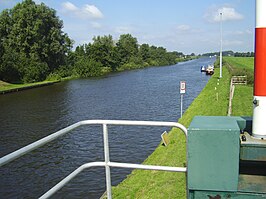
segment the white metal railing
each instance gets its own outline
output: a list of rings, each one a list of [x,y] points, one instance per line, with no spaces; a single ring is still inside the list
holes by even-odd
[[[128,168],[150,170],[156,170],[176,172],[187,172],[187,167],[179,167],[159,166],[147,165],[124,163],[110,162],[109,149],[108,133],[108,129],[107,125],[115,125],[148,126],[161,126],[176,127],[182,130],[187,137],[187,129],[181,124],[173,122],[146,121],[137,121],[115,120],[84,120],[86,121],[81,121],[74,124],[56,132],[35,142],[24,147],[5,156],[0,159],[0,167],[30,152],[35,149],[40,147],[47,143],[48,143],[65,134],[78,127],[85,125],[103,125],[103,131],[104,150],[105,162],[93,162],[84,164],[79,167],[62,180],[43,195],[39,198],[47,198],[51,196],[60,189],[78,174],[85,169],[98,166],[105,167],[106,177],[107,197],[110,199],[112,198],[111,187],[111,180],[110,167],[115,167]]]

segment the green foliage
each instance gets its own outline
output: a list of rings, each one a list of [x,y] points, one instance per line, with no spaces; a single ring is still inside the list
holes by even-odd
[[[237,57],[254,57],[254,52],[238,52],[234,53],[234,56]]]
[[[138,52],[138,43],[136,38],[129,34],[124,34],[122,35],[121,35],[116,45],[117,45],[118,58],[121,65],[122,65],[129,62],[130,58],[135,57],[137,56]]]
[[[254,58],[252,57],[223,57],[223,62],[230,72],[232,76],[241,76],[246,75],[247,77],[247,81],[248,85],[253,85],[254,81],[254,72],[253,74],[254,66]]]
[[[17,53],[13,53],[9,51],[6,51],[1,58],[2,63],[0,65],[0,79],[7,82],[16,82],[21,79],[20,59],[20,55]]]
[[[0,15],[0,32],[1,36],[0,47],[0,63],[1,67],[0,72],[0,78],[4,79],[7,81],[37,81],[43,79],[43,75],[48,75],[48,72],[52,72],[65,62],[66,54],[70,49],[72,45],[72,42],[65,33],[62,33],[63,23],[56,15],[55,10],[49,8],[44,4],[37,5],[33,0],[26,0],[21,3],[19,3],[12,9],[3,11]],[[10,55],[15,56],[15,60],[10,62]],[[26,63],[30,65],[23,65],[18,63]],[[12,76],[9,74],[16,74],[17,75]]]
[[[46,81],[61,81],[62,77],[57,73],[51,73],[46,77]]]
[[[87,58],[81,58],[76,62],[75,66],[75,70],[77,74],[81,77],[90,77],[99,76],[103,74],[101,69],[102,65],[101,63],[97,62],[94,60]]]
[[[150,48],[148,44],[142,44],[141,46],[140,44],[139,53],[141,57],[144,62],[148,62],[148,61],[150,58]]]
[[[0,15],[0,79],[9,82],[32,82],[41,81],[45,79],[59,79],[71,76],[89,77],[102,75],[112,71],[119,71],[131,69],[141,68],[149,66],[158,66],[169,65],[177,63],[177,58],[183,57],[183,53],[177,52],[168,52],[162,47],[150,46],[146,44],[139,45],[137,39],[130,34],[124,34],[120,36],[117,42],[114,41],[111,35],[94,37],[93,42],[76,47],[76,51],[70,51],[73,41],[62,31],[63,23],[56,15],[56,11],[48,7],[43,3],[37,4],[32,0],[24,0],[13,8],[4,10]]]
[[[114,70],[116,69],[117,63],[117,53],[115,49],[115,45],[111,35],[107,35],[109,36],[98,36],[93,38],[93,43],[91,44],[85,45],[86,53],[89,58],[94,60],[102,64],[103,66],[112,68]]]
[[[235,89],[234,96],[232,103],[232,115],[237,116],[252,116],[253,112],[253,93],[254,75],[254,58],[252,57],[223,57],[224,62],[226,66],[229,70],[232,76],[233,75],[247,75],[248,84],[247,86],[241,85],[236,85]]]
[[[24,63],[23,61],[21,68],[23,68],[23,72],[22,77],[23,75],[22,82],[25,83],[37,82],[45,80],[47,75],[48,75],[49,68],[47,64],[45,63],[41,63],[37,61],[34,61],[30,59],[26,59]]]
[[[119,40],[115,43],[111,35],[105,36],[98,36],[93,38],[93,42],[84,45],[78,46],[73,54],[69,53],[69,63],[75,63],[79,62],[79,64],[74,64],[75,71],[80,71],[80,68],[75,68],[80,65],[81,60],[93,60],[101,64],[101,67],[105,67],[110,69],[113,71],[121,71],[133,69],[137,69],[149,66],[159,66],[175,64],[177,63],[177,58],[183,57],[183,53],[173,52],[167,52],[165,48],[162,47],[150,46],[147,44],[143,44],[139,46],[138,42],[136,38],[129,34],[125,34],[120,36]],[[85,76],[94,76],[88,74]],[[107,71],[102,69],[101,71]],[[102,73],[105,74],[105,72]]]

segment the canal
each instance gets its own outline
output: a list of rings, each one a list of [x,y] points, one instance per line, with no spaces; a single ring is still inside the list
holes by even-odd
[[[50,86],[23,91],[0,96],[0,157],[65,127],[81,120],[100,119],[138,120],[171,121],[177,121],[180,116],[180,105],[179,82],[186,81],[187,91],[184,97],[184,109],[186,109],[207,83],[209,76],[200,73],[200,66],[214,63],[215,59],[206,57],[181,63],[171,66],[155,67],[112,74],[101,78],[70,80]],[[0,198],[37,198],[80,165],[88,162],[104,160],[102,134],[102,126],[87,126],[78,129],[0,168],[1,177],[0,182]],[[144,127],[109,127],[110,151],[110,161],[137,163],[141,163],[153,152],[161,140],[160,135],[165,130],[171,130],[166,128]],[[56,194],[53,198],[99,198],[105,190],[105,179],[104,168],[93,168],[80,174]],[[131,172],[127,169],[111,169],[112,185],[116,185]]]

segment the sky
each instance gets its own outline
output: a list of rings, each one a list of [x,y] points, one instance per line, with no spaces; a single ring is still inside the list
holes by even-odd
[[[161,46],[165,48],[169,51],[176,51],[191,55],[191,53],[200,54],[208,52],[218,52],[220,49],[220,29],[222,24],[222,33],[223,50],[232,50],[236,52],[243,52],[254,51],[255,11],[255,0],[152,0],[80,0],[76,1],[72,0],[35,0],[38,4],[42,2],[51,8],[55,9],[59,17],[64,23],[63,31],[69,35],[69,37],[75,41],[74,47],[82,44],[91,42],[94,36],[112,35],[114,40],[117,41],[120,35],[128,33],[137,38],[139,44],[147,43],[150,45]],[[22,0],[0,0],[0,12],[4,9],[12,7]],[[221,20],[220,13],[222,13],[222,23]]]

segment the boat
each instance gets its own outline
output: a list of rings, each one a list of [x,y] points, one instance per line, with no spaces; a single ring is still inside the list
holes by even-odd
[[[208,67],[206,69],[206,75],[213,75],[214,73],[214,66],[212,65],[208,65]]]
[[[205,66],[201,66],[201,72],[206,72],[206,67]]]

